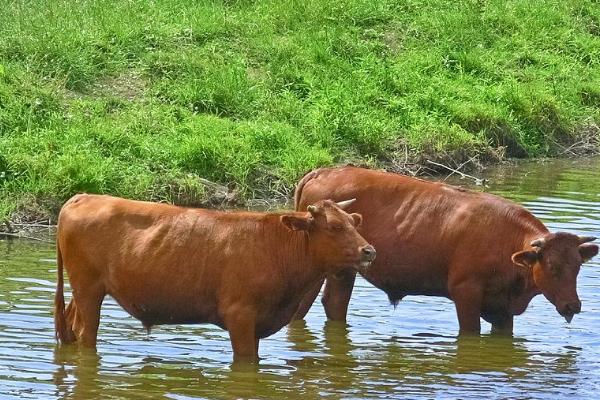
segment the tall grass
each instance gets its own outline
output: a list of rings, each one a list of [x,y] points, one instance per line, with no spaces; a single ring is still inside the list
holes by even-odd
[[[600,8],[594,0],[471,1],[271,0],[258,1],[108,0],[6,0],[0,10],[0,220],[33,201],[46,213],[54,214],[62,201],[78,191],[110,193],[134,198],[181,201],[180,193],[185,193],[189,204],[201,203],[205,189],[198,178],[234,185],[244,198],[291,187],[300,174],[314,167],[352,160],[374,165],[400,157],[399,146],[407,146],[412,154],[423,152],[454,152],[466,157],[503,145],[511,156],[552,155],[558,144],[571,142],[581,127],[600,120]]]

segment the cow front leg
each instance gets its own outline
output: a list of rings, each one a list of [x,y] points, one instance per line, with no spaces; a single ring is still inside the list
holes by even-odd
[[[255,313],[247,309],[240,309],[230,313],[226,318],[226,327],[229,333],[230,338],[233,351],[233,362],[258,362],[258,354],[259,340],[256,336],[256,328]]]
[[[511,315],[506,315],[499,318],[492,322],[492,326],[491,333],[494,334],[508,336],[512,336],[513,332],[513,321],[514,317]]]
[[[481,325],[480,319],[483,295],[482,290],[477,284],[462,283],[451,287],[450,292],[450,298],[454,301],[456,309],[459,325],[459,335],[480,335]]]
[[[322,300],[326,315],[329,320],[336,321],[346,321],[348,307],[352,293],[356,277],[356,272],[351,269],[347,269],[327,278],[323,295]]]

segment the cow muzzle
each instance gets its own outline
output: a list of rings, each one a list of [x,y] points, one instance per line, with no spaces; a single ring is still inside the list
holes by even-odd
[[[567,303],[566,303],[556,308],[560,315],[564,317],[567,323],[571,322],[575,314],[581,313],[581,300],[577,300]]]
[[[360,248],[361,259],[359,265],[359,272],[364,273],[366,270],[375,259],[376,257],[376,252],[375,248],[371,245],[367,245]]]

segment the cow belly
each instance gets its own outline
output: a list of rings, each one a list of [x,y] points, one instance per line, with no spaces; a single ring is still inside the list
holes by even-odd
[[[203,282],[199,276],[200,269],[195,269],[184,265],[165,262],[163,257],[154,257],[153,263],[147,260],[136,259],[128,264],[124,262],[114,262],[109,264],[106,284],[107,291],[127,312],[147,326],[154,325],[214,322],[216,306],[214,286],[211,288],[210,282]]]
[[[283,301],[276,307],[271,308],[270,311],[262,310],[262,315],[257,322],[256,329],[256,334],[257,338],[264,338],[270,336],[278,331],[285,326],[290,323],[294,314],[298,308],[300,300],[292,302]]]
[[[139,320],[147,327],[155,325],[174,324],[217,323],[215,316],[215,307],[205,302],[195,301],[189,301],[185,298],[175,299],[171,297],[162,299],[157,296],[150,297],[142,296],[113,296],[121,306],[126,311],[135,318]]]
[[[408,295],[419,295],[448,297],[447,278],[444,269],[436,268],[429,268],[422,266],[395,264],[377,264],[377,259],[364,276],[366,280],[386,293],[392,301],[397,301]]]

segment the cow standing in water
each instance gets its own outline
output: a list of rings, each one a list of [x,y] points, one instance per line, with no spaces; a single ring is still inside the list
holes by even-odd
[[[141,321],[146,328],[160,324],[211,323],[229,331],[235,359],[257,360],[259,339],[273,334],[289,322],[307,290],[328,275],[347,267],[366,268],[375,257],[375,250],[355,230],[361,222],[361,215],[345,213],[341,208],[349,204],[324,200],[308,207],[308,212],[272,213],[246,212],[223,212],[128,200],[106,196],[81,194],[74,196],[63,207],[59,216],[57,235],[58,282],[55,299],[55,326],[57,339],[63,343],[79,342],[84,346],[95,348],[102,301],[109,294],[130,314]],[[69,276],[73,297],[66,310],[63,293],[63,264]]]
[[[568,322],[582,309],[576,290],[576,280],[581,264],[598,254],[598,245],[585,243],[596,239],[562,232],[552,233],[535,217],[523,207],[495,195],[475,192],[441,183],[426,181],[396,174],[352,167],[319,169],[306,174],[296,187],[295,204],[297,210],[303,210],[311,203],[323,198],[357,198],[349,210],[362,213],[364,221],[359,231],[378,251],[377,259],[363,275],[369,282],[386,292],[393,305],[408,295],[446,296],[455,303],[461,333],[480,333],[480,317],[492,324],[492,331],[512,334],[514,316],[523,313],[534,296],[542,293]],[[354,271],[346,270],[327,278],[322,300],[328,319],[345,321],[356,275]],[[316,298],[322,285],[321,281],[307,294],[294,319],[303,318]]]

